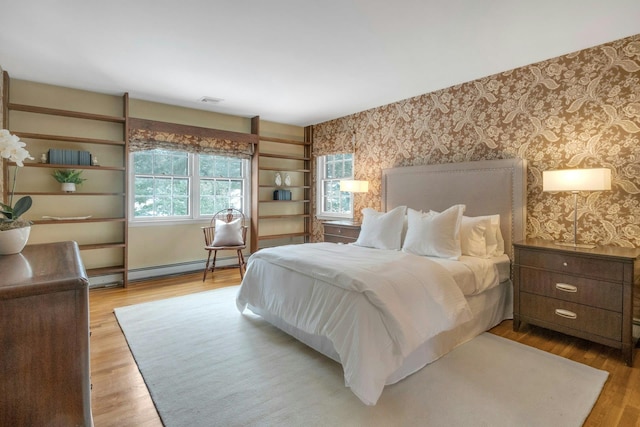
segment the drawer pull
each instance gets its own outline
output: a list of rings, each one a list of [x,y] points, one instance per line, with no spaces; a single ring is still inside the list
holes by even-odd
[[[563,262],[563,266],[566,267],[568,266],[567,262]]]
[[[577,293],[578,288],[576,286],[564,283],[556,283],[555,287],[559,290],[565,292],[573,293]]]
[[[555,314],[562,317],[570,319],[575,319],[577,318],[577,314],[568,310],[562,309],[555,309]]]
[[[338,234],[341,234],[342,231],[343,230],[339,228],[338,230]]]

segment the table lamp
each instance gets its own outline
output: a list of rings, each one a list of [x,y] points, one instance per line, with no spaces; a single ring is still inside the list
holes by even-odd
[[[364,193],[368,192],[368,181],[364,180],[340,180],[340,191],[346,192],[357,193]]]
[[[568,191],[573,193],[574,199],[574,237],[573,242],[554,242],[558,245],[585,248],[593,248],[597,245],[578,243],[577,238],[577,196],[579,191],[598,191],[611,190],[611,170],[607,168],[593,168],[591,169],[574,169],[543,171],[543,192],[553,192]]]

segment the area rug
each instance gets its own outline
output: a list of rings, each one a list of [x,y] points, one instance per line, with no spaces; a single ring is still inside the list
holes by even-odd
[[[481,335],[457,348],[442,358],[396,384],[386,387],[376,406],[365,406],[344,384],[341,366],[295,340],[255,315],[240,314],[234,305],[238,286],[115,309],[115,313],[161,418],[165,426],[405,426],[581,426],[593,407],[609,373],[487,333]]]

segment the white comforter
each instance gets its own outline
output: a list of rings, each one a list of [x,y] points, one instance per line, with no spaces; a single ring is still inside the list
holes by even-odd
[[[308,333],[326,336],[333,344],[343,366],[345,383],[365,404],[372,405],[376,403],[384,387],[387,377],[401,365],[404,358],[425,341],[443,331],[451,329],[470,319],[471,311],[462,293],[447,270],[429,259],[396,251],[388,251],[328,243],[313,243],[264,249],[251,256],[237,299],[237,307],[242,313],[248,305],[280,317],[286,322]],[[295,283],[282,284],[278,290],[265,288],[252,267],[253,263],[270,263],[313,277],[316,283],[308,296],[288,298],[295,290]]]

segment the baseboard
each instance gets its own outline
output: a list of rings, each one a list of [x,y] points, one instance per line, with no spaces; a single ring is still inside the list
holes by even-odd
[[[204,270],[206,260],[172,264],[169,265],[155,266],[128,270],[128,281],[135,281],[175,275],[192,273]],[[108,287],[122,286],[122,275],[106,275],[104,276],[97,276],[89,278],[89,288]],[[216,266],[224,267],[226,266],[237,265],[237,257],[219,257],[216,262]]]

